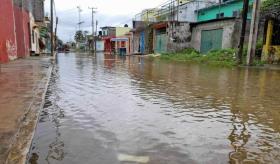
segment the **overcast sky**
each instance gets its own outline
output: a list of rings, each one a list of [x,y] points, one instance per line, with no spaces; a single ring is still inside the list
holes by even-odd
[[[91,31],[91,10],[87,7],[95,7],[99,9],[97,9],[96,18],[99,23],[99,27],[106,26],[122,26],[125,24],[131,24],[132,19],[136,13],[140,13],[144,9],[156,7],[167,0],[55,0],[56,12],[59,18],[58,35],[63,41],[68,41],[73,38],[74,33],[78,27],[77,25],[78,21],[78,11],[77,6],[80,6],[83,10],[81,14],[82,21],[86,22],[81,26],[82,30],[86,30]],[[45,12],[49,13],[50,0],[45,0],[45,8],[46,6]]]

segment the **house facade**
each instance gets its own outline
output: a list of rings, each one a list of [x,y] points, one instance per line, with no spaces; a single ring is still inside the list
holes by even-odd
[[[265,22],[264,23],[263,30],[264,33],[259,35],[261,35],[264,37],[263,40],[263,46],[261,59],[269,63],[274,64],[274,63],[279,64],[280,62],[280,16],[279,18],[280,12],[280,6],[277,6],[277,7],[265,11],[261,13],[261,21]]]
[[[0,19],[1,28],[0,31],[0,62],[4,63],[17,58],[23,58],[33,53],[38,54],[41,52],[39,50],[40,48],[39,44],[40,32],[39,26],[36,21],[44,15],[44,11],[43,7],[39,7],[33,4],[40,1],[32,0],[2,0],[0,7],[1,12]],[[40,17],[36,17],[36,13],[40,11]],[[43,6],[44,2],[45,1],[41,1],[41,6]],[[37,11],[34,13],[35,9]]]
[[[170,21],[189,22],[196,22],[197,20],[197,14],[195,11],[209,6],[216,2],[215,1],[215,0],[202,1],[192,0],[182,0],[172,1],[173,0],[169,1],[165,4],[159,9],[158,8],[157,21]]]
[[[241,26],[241,22],[239,19],[231,18],[224,18],[222,19],[216,19],[208,21],[200,22],[195,23],[191,24],[192,28],[192,32],[191,47],[195,48],[198,51],[202,53],[206,53],[212,50],[215,50],[231,48],[237,48],[238,46],[240,35]],[[247,38],[248,41],[248,35],[246,38]]]
[[[243,0],[223,0],[221,4],[218,3],[201,9],[199,9],[196,11],[197,15],[197,20],[198,22],[207,21],[215,19],[233,17],[237,17],[237,18],[241,16],[241,12],[243,8]],[[248,13],[248,19],[251,19],[252,13],[252,7],[254,0],[249,0],[249,5],[250,7]]]

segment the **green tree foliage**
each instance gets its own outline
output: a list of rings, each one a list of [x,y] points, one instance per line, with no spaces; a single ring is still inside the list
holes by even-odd
[[[262,11],[269,11],[277,9],[280,9],[280,0],[264,0],[263,2],[262,0],[262,5],[261,7]]]
[[[86,38],[84,34],[81,30],[77,31],[76,30],[75,39],[76,42],[81,42],[85,41],[85,37]]]

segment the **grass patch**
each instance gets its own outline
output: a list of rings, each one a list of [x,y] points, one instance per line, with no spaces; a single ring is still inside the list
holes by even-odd
[[[193,49],[188,48],[180,52],[174,53],[166,53],[161,55],[159,59],[168,60],[182,62],[191,62],[207,64],[211,65],[222,66],[230,67],[232,66],[236,66],[235,49],[231,49],[215,50],[211,51],[206,54],[201,54],[197,51]]]

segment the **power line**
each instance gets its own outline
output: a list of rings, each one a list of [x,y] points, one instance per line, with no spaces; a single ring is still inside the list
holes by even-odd
[[[82,10],[80,6],[77,6],[78,11],[79,23],[78,21],[79,31],[81,31],[81,24],[85,23],[82,21],[81,20],[81,14]]]

